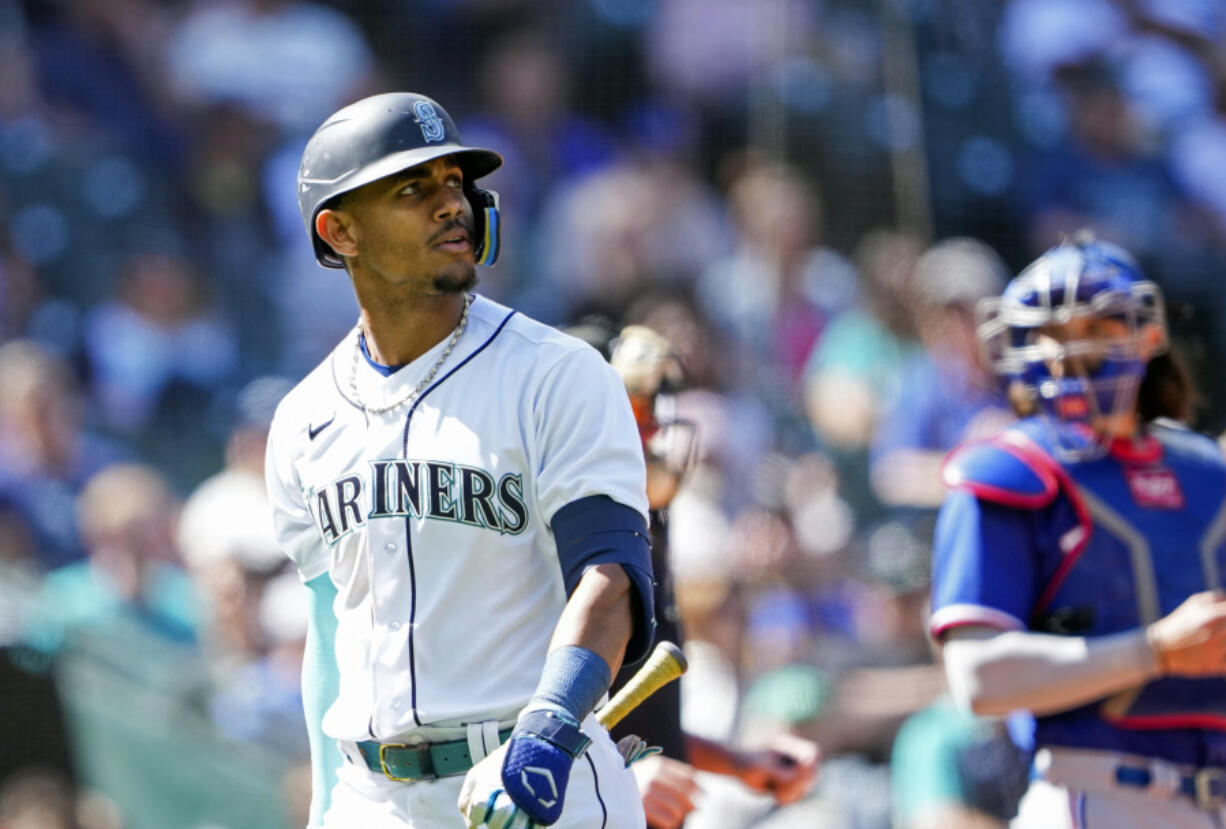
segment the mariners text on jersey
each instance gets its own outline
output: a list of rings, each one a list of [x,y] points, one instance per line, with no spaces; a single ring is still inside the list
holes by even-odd
[[[385,459],[371,462],[368,477],[348,473],[322,489],[311,493],[309,499],[319,528],[329,546],[350,532],[364,525],[367,518],[410,517],[448,521],[513,534],[521,533],[527,525],[528,513],[524,498],[522,474],[504,473],[497,479],[489,472],[478,467],[431,461]]]

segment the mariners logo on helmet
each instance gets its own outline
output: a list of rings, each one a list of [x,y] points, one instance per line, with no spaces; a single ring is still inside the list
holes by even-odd
[[[420,100],[414,103],[413,108],[424,139],[427,143],[441,141],[446,135],[446,127],[437,115],[432,103],[425,100]]]

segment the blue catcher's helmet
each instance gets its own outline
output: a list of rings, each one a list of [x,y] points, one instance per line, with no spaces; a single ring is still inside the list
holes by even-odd
[[[326,267],[344,268],[343,260],[316,234],[315,217],[339,196],[384,177],[443,156],[454,156],[464,172],[464,192],[474,211],[475,264],[490,266],[496,261],[499,245],[498,193],[475,186],[474,181],[496,170],[502,163],[502,157],[491,150],[463,145],[453,120],[440,104],[425,96],[405,91],[374,95],[350,104],[330,116],[310,138],[301,159],[298,175],[298,205],[318,261]]]
[[[978,333],[994,371],[1032,396],[1046,414],[1062,421],[1087,425],[1099,417],[1123,413],[1135,406],[1137,392],[1149,358],[1166,347],[1167,337],[1162,296],[1157,286],[1144,278],[1135,260],[1122,248],[1081,234],[1045,252],[1007,285],[1002,295],[980,301]],[[1041,336],[1049,326],[1060,326],[1079,318],[1114,319],[1126,324],[1120,335],[1109,338],[1062,339]],[[1158,341],[1145,342],[1152,325],[1159,333]]]

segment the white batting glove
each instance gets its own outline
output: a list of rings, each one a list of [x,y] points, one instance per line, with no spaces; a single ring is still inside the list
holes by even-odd
[[[464,779],[458,801],[459,810],[466,820],[468,829],[487,827],[491,829],[534,829],[535,825],[505,792],[501,775],[507,744],[504,744],[471,768]]]

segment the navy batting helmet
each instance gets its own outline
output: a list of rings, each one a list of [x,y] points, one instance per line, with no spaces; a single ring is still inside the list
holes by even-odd
[[[496,170],[502,163],[501,156],[491,150],[464,146],[453,121],[441,105],[429,98],[415,93],[397,92],[371,96],[338,110],[317,129],[305,148],[298,173],[298,205],[319,262],[326,267],[344,268],[343,260],[315,232],[315,216],[336,197],[384,177],[443,156],[454,155],[464,172],[464,191],[473,208],[476,264],[491,266],[496,260],[499,246],[498,197],[496,192],[477,188],[473,181]]]

